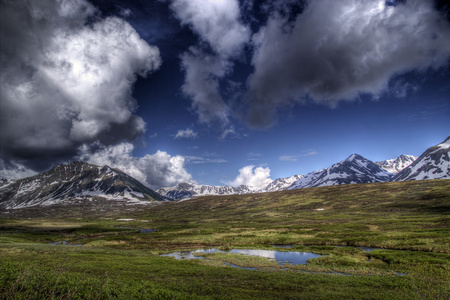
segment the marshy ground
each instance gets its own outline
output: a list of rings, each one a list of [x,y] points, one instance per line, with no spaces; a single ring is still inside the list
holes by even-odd
[[[403,182],[348,185],[246,195],[201,197],[181,202],[170,202],[144,206],[65,206],[2,212],[0,223],[0,298],[9,299],[51,298],[80,299],[276,299],[448,299],[450,282],[450,179]],[[226,250],[238,248],[286,251],[311,252],[323,256],[309,260],[306,265],[281,264],[263,257],[254,257],[225,252],[202,254],[206,259],[180,260],[160,255],[177,251],[210,248]],[[58,240],[83,246],[50,245]],[[370,247],[381,248],[369,252],[357,247]],[[292,248],[279,248],[272,245],[290,245]],[[158,229],[142,233],[140,229]],[[254,269],[250,270],[237,268],[230,265]]]

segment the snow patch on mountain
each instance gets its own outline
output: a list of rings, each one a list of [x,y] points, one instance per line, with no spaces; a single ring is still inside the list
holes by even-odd
[[[391,173],[397,173],[401,171],[405,168],[412,164],[418,157],[417,156],[409,155],[405,155],[403,154],[398,157],[394,159],[387,159],[389,160],[375,162],[375,164],[379,165],[381,167],[385,170]]]
[[[292,184],[288,189],[296,189],[314,187],[346,184],[381,182],[389,181],[392,175],[374,163],[358,154],[352,154],[346,159],[333,165],[330,167],[322,170],[311,172]]]
[[[450,179],[450,136],[445,141],[435,146],[429,148],[409,166],[401,171],[394,177],[394,181],[422,180],[431,179]]]

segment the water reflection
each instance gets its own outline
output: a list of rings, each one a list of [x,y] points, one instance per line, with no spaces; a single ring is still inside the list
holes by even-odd
[[[192,251],[188,251],[176,252],[164,255],[163,256],[173,257],[176,259],[203,259],[203,257],[194,254],[205,253],[231,253],[262,257],[275,260],[277,262],[281,265],[288,263],[292,265],[302,264],[306,264],[308,259],[313,258],[317,258],[323,255],[320,255],[308,252],[287,252],[267,250],[241,249],[234,249],[230,251],[221,251],[217,249],[214,248],[210,249],[205,249]]]

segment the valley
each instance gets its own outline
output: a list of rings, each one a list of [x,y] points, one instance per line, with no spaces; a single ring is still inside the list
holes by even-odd
[[[61,298],[122,299],[136,298],[169,299],[312,299],[346,298],[369,299],[445,299],[449,296],[450,244],[449,219],[450,207],[450,181],[446,179],[432,180],[342,185],[253,194],[197,197],[189,200],[157,203],[97,210],[81,205],[24,208],[2,216],[0,220],[0,264],[3,271],[0,277],[2,298]],[[310,259],[304,264],[278,264],[263,257],[252,257],[228,252],[233,249],[254,249],[273,251],[311,252],[323,256]],[[202,254],[207,259],[179,260],[161,255],[178,251],[216,248],[225,252]],[[67,244],[75,244],[83,246],[52,245],[48,243],[65,240]],[[368,252],[357,247],[373,247],[378,249]],[[142,234],[140,228],[157,230]],[[284,244],[291,248],[280,248]]]

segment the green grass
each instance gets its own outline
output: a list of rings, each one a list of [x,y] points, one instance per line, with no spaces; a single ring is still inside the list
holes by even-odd
[[[449,299],[450,249],[450,180],[421,181],[337,186],[260,194],[208,197],[201,197],[178,203],[166,203],[116,212],[110,211],[104,216],[75,208],[69,218],[63,214],[67,208],[54,208],[44,212],[50,216],[44,217],[42,212],[35,209],[6,214],[22,218],[0,218],[0,299],[38,299],[42,298],[83,299],[343,299]],[[207,260],[177,261],[159,254],[185,249],[210,248],[230,249],[235,247],[286,251],[310,251],[325,256],[309,261],[307,265],[282,266],[266,259],[226,253],[206,254]],[[157,228],[156,232],[144,235],[137,230],[118,227],[145,228]],[[74,247],[46,244],[62,240],[84,246]],[[386,248],[368,253],[350,246],[360,246]],[[225,262],[245,267],[257,268],[256,272],[225,266]],[[273,244],[291,244],[293,249],[273,248]],[[132,218],[136,221],[120,222],[119,218]]]

